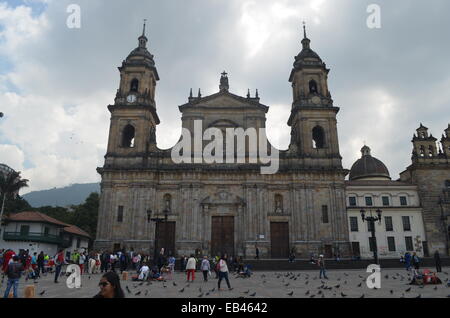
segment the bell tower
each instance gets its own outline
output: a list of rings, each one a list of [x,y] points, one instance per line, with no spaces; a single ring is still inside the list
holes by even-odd
[[[108,108],[111,113],[111,121],[105,166],[139,165],[147,157],[150,152],[156,151],[156,127],[160,122],[156,111],[155,92],[156,84],[159,79],[159,77],[152,54],[147,49],[147,44],[148,40],[145,34],[146,25],[144,21],[143,31],[142,35],[138,38],[138,47],[131,52],[126,59],[122,62],[122,66],[118,68],[120,72],[120,85],[116,95],[114,105],[109,105]]]
[[[339,150],[336,115],[339,111],[339,107],[334,107],[332,98],[328,88],[328,75],[330,71],[317,53],[312,50],[310,45],[311,41],[307,38],[306,31],[306,26],[303,25],[304,37],[302,41],[302,51],[296,56],[289,80],[292,84],[293,96],[293,100],[291,114],[288,123],[291,128],[291,139],[290,150],[297,156],[305,159],[305,164],[313,166],[330,167],[341,168],[342,166]]]
[[[418,135],[414,134],[412,142],[414,147],[413,152],[413,160],[417,160],[430,159],[436,158],[438,154],[437,150],[436,141],[438,140],[428,133],[428,128],[420,124],[420,127],[416,130]]]

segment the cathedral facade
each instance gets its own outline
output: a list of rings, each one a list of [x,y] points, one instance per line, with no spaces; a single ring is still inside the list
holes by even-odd
[[[327,84],[329,70],[318,54],[313,51],[305,32],[300,53],[296,56],[289,80],[292,85],[293,97],[291,113],[288,124],[291,128],[291,141],[288,150],[279,150],[278,172],[274,174],[261,174],[262,163],[248,160],[240,163],[174,162],[171,149],[163,150],[157,147],[155,132],[160,121],[155,101],[156,85],[159,78],[153,56],[147,49],[145,31],[139,39],[139,46],[130,53],[120,68],[120,85],[113,105],[108,106],[111,116],[111,120],[107,152],[104,166],[97,169],[102,178],[99,217],[95,249],[112,251],[122,249],[152,254],[164,247],[166,254],[181,255],[190,254],[198,250],[213,256],[222,253],[250,258],[255,256],[257,246],[261,258],[286,258],[293,249],[299,257],[309,257],[310,253],[339,254],[343,257],[350,255],[348,220],[346,211],[345,178],[349,171],[342,167],[336,121],[339,108],[334,106]],[[193,133],[197,121],[202,123],[202,131],[213,127],[223,131],[229,128],[258,129],[264,128],[269,107],[260,103],[259,96],[238,96],[230,92],[228,75],[224,72],[220,79],[219,92],[209,96],[190,96],[187,103],[179,107],[182,117],[182,127]],[[250,147],[250,137],[245,143],[246,160]],[[268,143],[269,153],[275,149]]]

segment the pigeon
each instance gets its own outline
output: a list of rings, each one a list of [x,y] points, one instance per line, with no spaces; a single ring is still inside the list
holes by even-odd
[[[182,288],[182,289],[178,291],[181,293],[183,293],[185,289],[186,288]]]
[[[149,295],[148,294],[148,290],[145,291],[145,296]]]
[[[437,286],[433,289],[436,290],[437,290]]]
[[[305,295],[309,295],[310,291],[308,290],[305,294]]]
[[[209,296],[209,292],[208,291],[205,295],[205,296]]]
[[[176,282],[173,282],[173,286],[177,286]]]
[[[288,283],[284,285],[284,286],[288,287],[290,284]]]
[[[202,293],[202,289],[203,288],[199,287],[199,292]]]
[[[131,292],[128,286],[126,286],[126,289],[128,293],[132,293]]]
[[[40,293],[38,294],[42,296],[45,292],[45,290]]]
[[[135,294],[137,296],[141,294],[141,291],[140,291]]]
[[[309,281],[305,282],[305,285],[308,285],[309,283]]]
[[[346,273],[343,274],[347,277],[350,276]]]
[[[365,298],[365,295],[363,293],[362,296],[359,298]]]
[[[399,298],[405,298],[403,293],[402,296]]]
[[[341,292],[341,296],[344,297],[348,296],[346,295],[345,294]]]
[[[360,285],[359,283],[357,287],[361,287],[362,285],[362,283],[360,283]]]
[[[390,290],[390,293],[393,294],[393,290]]]
[[[243,292],[245,294],[247,294],[251,291],[248,290]]]
[[[347,281],[344,281],[344,284],[347,284]]]
[[[261,283],[265,284],[267,282],[265,280]]]
[[[204,294],[202,292],[199,296],[198,294],[198,298],[204,297],[203,296]]]
[[[314,298],[316,296],[314,294],[310,296],[310,298]]]
[[[385,278],[385,279],[389,279],[389,277],[386,273]]]
[[[320,291],[317,293],[318,295],[322,294],[322,291]]]
[[[340,287],[340,283],[339,285],[336,285],[335,288],[339,288]]]
[[[292,291],[286,295],[291,296],[292,296],[294,292]]]
[[[363,278],[363,276],[359,275],[359,278]]]
[[[209,292],[214,292],[215,290],[215,286],[214,288]]]
[[[254,293],[249,295],[252,297],[256,296],[256,292],[255,291]]]
[[[421,298],[421,294],[420,294],[415,298]]]
[[[406,290],[404,291],[406,292],[410,292],[411,291],[411,287]]]
[[[142,282],[137,285],[140,286],[141,286],[145,283],[143,282]]]
[[[89,281],[91,278],[91,276],[88,276]]]

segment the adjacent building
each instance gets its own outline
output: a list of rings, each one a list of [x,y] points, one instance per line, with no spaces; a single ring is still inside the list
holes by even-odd
[[[59,248],[63,248],[67,253],[71,253],[76,250],[80,251],[88,249],[90,237],[89,234],[75,226],[64,223],[39,212],[21,212],[5,217],[3,221],[2,232],[0,239],[0,248],[6,249],[8,248],[18,252],[21,250],[28,250],[31,254],[35,252],[40,253],[40,251],[52,256],[56,254]]]
[[[346,196],[349,233],[353,256],[359,256],[363,258],[372,258],[375,245],[378,249],[378,257],[383,258],[395,258],[406,253],[414,251],[420,256],[428,256],[428,251],[420,201],[417,186],[412,184],[399,181],[392,181],[388,170],[384,163],[371,155],[371,149],[365,145],[361,150],[363,156],[355,162],[350,171],[349,179],[346,183]],[[376,210],[382,210],[381,222],[375,222],[376,246],[373,241],[369,222],[363,222],[360,210],[365,210],[366,215],[377,216]]]

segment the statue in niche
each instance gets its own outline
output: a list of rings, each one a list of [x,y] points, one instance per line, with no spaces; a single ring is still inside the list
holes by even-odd
[[[283,199],[282,195],[278,194],[276,194],[275,197],[275,213],[278,214],[282,214],[283,212]]]

